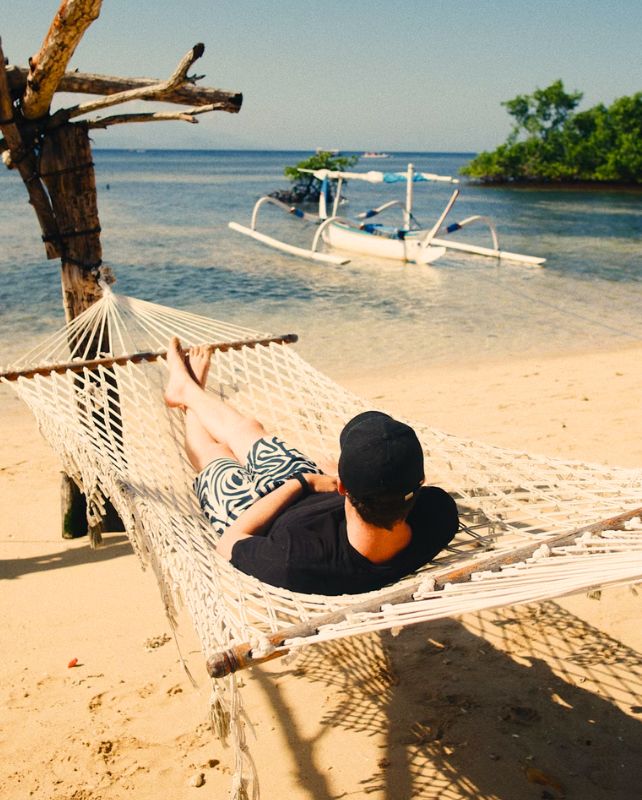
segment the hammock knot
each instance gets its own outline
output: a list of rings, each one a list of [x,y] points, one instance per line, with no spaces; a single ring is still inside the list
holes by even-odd
[[[542,544],[537,550],[535,550],[530,559],[530,561],[535,562],[542,560],[551,556],[551,551],[550,547],[546,544]]]
[[[413,599],[419,600],[420,599],[426,599],[435,589],[436,583],[434,578],[424,577],[419,584],[417,591],[413,595]]]
[[[268,637],[263,635],[253,637],[250,641],[252,653],[254,657],[264,657],[273,653],[276,649],[275,645],[271,643]]]
[[[471,582],[482,581],[491,577],[496,577],[497,573],[496,573],[491,570],[481,571],[472,573],[470,577]],[[450,588],[457,587],[458,584],[451,583],[447,583],[444,587],[445,591]]]

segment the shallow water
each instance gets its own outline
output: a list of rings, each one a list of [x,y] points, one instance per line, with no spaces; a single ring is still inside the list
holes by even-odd
[[[372,370],[390,365],[409,366],[610,347],[642,340],[642,194],[622,191],[555,191],[536,189],[484,188],[464,184],[450,221],[477,213],[495,219],[502,248],[548,258],[543,269],[455,253],[428,267],[356,258],[344,267],[304,261],[271,250],[228,229],[229,219],[248,224],[253,203],[262,194],[287,185],[281,170],[308,155],[303,153],[222,151],[96,151],[95,155],[104,258],[117,275],[116,291],[278,333],[294,331],[300,335],[299,351],[319,368],[335,374],[354,369]],[[38,226],[19,177],[0,170],[0,363],[5,363],[63,323],[57,262],[46,261]],[[417,169],[455,175],[468,155],[412,153],[373,163],[362,159],[358,169],[403,169],[411,160]],[[349,203],[341,212],[351,214],[403,195],[402,186],[375,186],[352,183],[348,186]],[[308,245],[315,229],[268,208],[258,227],[290,241]],[[435,219],[451,192],[449,185],[421,184],[415,190],[415,215],[427,225]],[[461,238],[488,245],[488,232],[468,227]]]

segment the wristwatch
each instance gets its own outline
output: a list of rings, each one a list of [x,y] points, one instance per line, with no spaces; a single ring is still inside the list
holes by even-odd
[[[305,473],[300,472],[296,472],[289,477],[297,480],[300,484],[303,490],[303,497],[307,496],[310,492],[310,486],[305,477]]]

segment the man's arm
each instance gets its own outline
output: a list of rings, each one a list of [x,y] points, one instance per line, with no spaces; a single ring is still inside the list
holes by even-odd
[[[303,493],[303,487],[297,479],[288,479],[276,489],[259,499],[225,530],[217,545],[217,552],[229,561],[231,559],[232,549],[236,542],[264,532],[275,519]],[[328,492],[335,491],[337,487],[337,480],[333,476],[313,474],[303,474],[311,492]]]

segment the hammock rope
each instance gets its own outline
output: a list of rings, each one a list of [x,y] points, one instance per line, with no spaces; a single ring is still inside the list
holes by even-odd
[[[528,563],[551,557],[556,550],[559,557],[564,555],[567,580],[571,559],[567,557],[573,553],[586,554],[589,547],[599,548],[605,552],[615,552],[614,534],[624,526],[634,524],[642,517],[642,507],[621,515],[549,539],[543,544],[530,544],[502,554],[466,562],[452,569],[438,570],[414,584],[407,585],[403,588],[380,593],[376,600],[316,618],[311,623],[294,626],[266,637],[259,644],[245,643],[216,654],[207,660],[207,669],[211,677],[219,678],[229,674],[287,654],[287,645],[301,642],[309,645],[313,637],[327,642],[329,627],[337,631],[336,624],[355,620],[358,612],[366,612],[368,623],[372,622],[372,612],[387,614],[393,606],[434,599],[437,592],[453,588],[453,584],[486,577],[505,578]],[[616,540],[625,553],[640,538],[619,533]],[[606,549],[602,537],[590,538],[595,534],[604,534],[608,531],[609,545]],[[412,606],[412,611],[416,614],[418,606]],[[399,608],[394,611],[400,617]]]
[[[86,495],[90,526],[101,520],[107,498],[119,513],[137,556],[154,570],[170,621],[179,598],[187,606],[207,660],[239,647],[253,658],[296,651],[307,644],[510,604],[542,600],[601,584],[636,581],[642,576],[642,471],[556,460],[469,441],[411,421],[425,449],[427,482],[444,487],[457,501],[463,525],[453,544],[425,569],[380,592],[338,597],[299,594],[268,586],[238,571],[215,553],[215,540],[191,489],[193,473],[183,451],[184,421],[179,410],[166,408],[162,396],[167,369],[162,360],[131,359],[131,354],[160,353],[174,335],[186,346],[216,341],[206,387],[316,459],[337,458],[339,432],[348,419],[371,406],[314,369],[287,344],[293,337],[279,337],[113,293],[106,285],[100,301],[8,368],[0,376],[33,411],[42,433],[62,460],[62,466]],[[234,673],[213,681],[212,716],[217,732],[231,735],[236,755],[235,797],[258,797],[258,784],[245,737],[242,702]],[[465,564],[471,579],[439,583],[439,575],[456,573]],[[488,551],[501,560],[521,559],[519,563],[488,570]],[[625,514],[612,530],[595,522]],[[108,352],[96,351],[96,343],[110,343]],[[92,360],[78,372],[67,366]],[[406,599],[390,601],[390,593],[401,593]],[[539,546],[551,542],[548,555]]]

